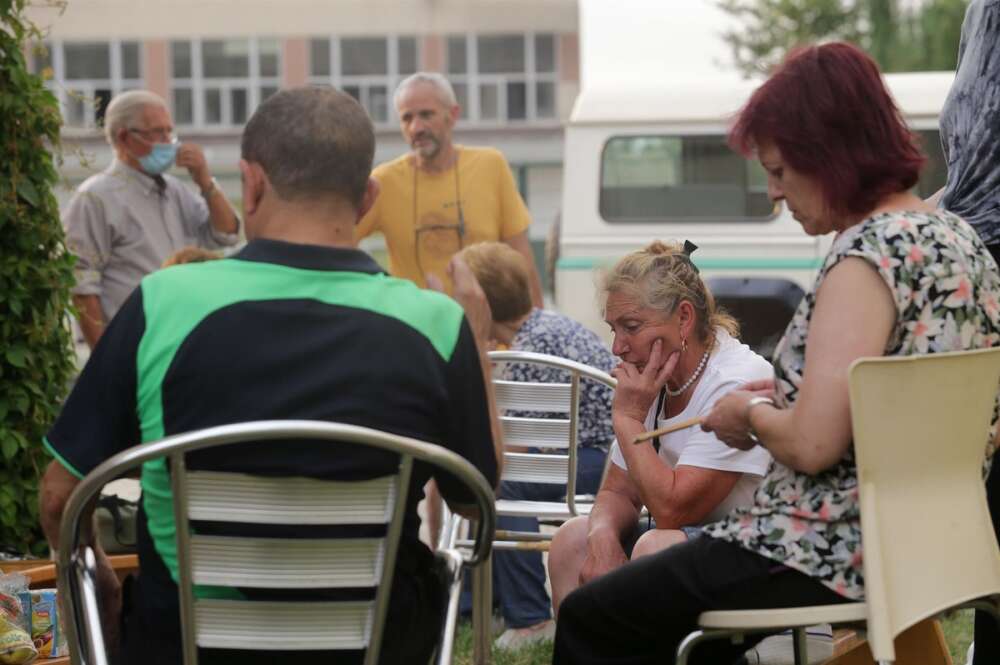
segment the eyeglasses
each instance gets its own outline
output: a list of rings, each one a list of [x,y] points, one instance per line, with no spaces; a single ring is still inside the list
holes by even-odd
[[[154,142],[171,143],[176,141],[176,136],[171,129],[158,128],[151,129],[129,128],[127,131],[137,134],[148,142]]]
[[[418,184],[417,180],[418,168],[414,163],[413,190],[413,209],[412,213],[414,232],[414,242],[416,263],[421,276],[425,276],[427,272],[423,265],[422,257],[442,257],[449,258],[463,249],[466,227],[461,200],[459,176],[459,163],[456,155],[455,170],[455,206],[457,213],[457,222],[449,222],[445,216],[435,212],[427,213],[418,219]]]

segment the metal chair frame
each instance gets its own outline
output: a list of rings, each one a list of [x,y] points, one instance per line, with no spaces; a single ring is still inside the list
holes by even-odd
[[[872,655],[881,664],[895,661],[894,639],[907,628],[949,609],[966,606],[989,611],[1000,621],[1000,550],[994,537],[979,466],[996,398],[1000,373],[1000,348],[914,356],[865,358],[855,361],[848,372],[854,444],[857,457],[866,601],[839,605],[759,610],[711,611],[699,615],[699,630],[690,633],[678,646],[676,664],[686,665],[692,649],[702,641],[727,638],[739,643],[748,634],[793,629],[796,665],[807,662],[805,627],[822,623],[865,626]],[[954,552],[955,537],[963,543],[961,555]],[[921,520],[906,519],[907,510],[916,511]]]
[[[471,490],[479,517],[475,524],[477,536],[471,547],[462,551],[453,548],[438,552],[449,578],[447,592],[450,604],[443,624],[436,662],[443,665],[451,661],[462,570],[488,561],[495,523],[493,490],[478,470],[458,454],[430,443],[359,426],[318,421],[290,420],[249,422],[209,428],[135,446],[106,460],[81,480],[67,502],[60,527],[59,582],[68,592],[69,619],[65,623],[73,664],[106,665],[107,655],[102,635],[96,585],[96,557],[90,546],[80,544],[81,522],[91,502],[106,483],[151,460],[167,457],[171,464],[179,573],[179,594],[185,665],[196,665],[200,601],[194,598],[192,567],[192,536],[189,529],[191,473],[185,468],[186,453],[220,445],[288,439],[326,441],[365,445],[400,454],[400,463],[384,504],[387,531],[382,548],[383,556],[366,625],[365,665],[376,664],[383,637],[389,596],[414,460],[422,461],[453,475]],[[293,481],[356,488],[359,483],[283,477],[280,481]],[[327,515],[299,515],[292,523],[323,524],[335,510],[331,508]],[[321,605],[346,604],[340,601],[309,603],[309,612]],[[372,523],[366,521],[339,519],[333,523]],[[263,520],[236,518],[237,522],[267,522]],[[312,511],[321,513],[329,506],[321,505]],[[208,472],[216,476],[249,476]],[[225,601],[237,603],[255,603],[264,601]],[[288,602],[283,610],[295,611]]]
[[[536,383],[494,379],[493,384],[505,445],[567,450],[565,454],[505,452],[503,480],[566,484],[565,502],[523,502],[499,499],[496,507],[498,516],[531,514],[542,520],[560,523],[582,514],[588,514],[592,503],[580,504],[576,489],[578,427],[581,379],[589,379],[614,388],[618,382],[608,374],[590,366],[559,357],[530,351],[490,351],[489,360],[495,363],[534,363],[565,371],[571,375],[568,383]],[[489,663],[490,657],[492,616],[492,561],[490,557],[473,573],[473,600],[474,663]],[[499,531],[495,534],[494,549],[515,550],[547,550],[550,535],[531,532]],[[472,541],[459,538],[463,520],[445,514],[442,520],[443,527],[439,548],[469,547]],[[527,418],[503,415],[504,410],[530,411],[568,414],[566,419]]]

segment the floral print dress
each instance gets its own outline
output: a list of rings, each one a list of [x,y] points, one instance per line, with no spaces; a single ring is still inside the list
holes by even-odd
[[[872,264],[889,288],[896,304],[897,319],[885,351],[886,356],[930,353],[992,347],[1000,344],[1000,280],[996,264],[972,228],[959,217],[948,212],[893,212],[876,215],[838,235],[812,288],[795,313],[774,356],[777,401],[782,408],[795,403],[802,382],[809,325],[819,287],[830,270],[844,258],[859,257]],[[708,535],[735,543],[747,549],[812,576],[842,596],[859,601],[864,597],[860,516],[856,462],[852,448],[838,464],[814,476],[798,472],[774,461],[757,492],[752,506],[735,510],[725,519],[704,528]],[[989,458],[998,415],[995,411],[989,438],[983,441]]]

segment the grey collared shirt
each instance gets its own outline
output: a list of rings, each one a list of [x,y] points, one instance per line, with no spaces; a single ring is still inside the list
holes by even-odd
[[[115,159],[106,170],[87,179],[77,190],[63,215],[69,249],[79,258],[75,267],[76,285],[72,290],[74,294],[99,296],[105,320],[109,321],[145,275],[160,268],[164,260],[185,246],[199,246],[214,249],[237,244],[240,234],[219,233],[211,226],[208,207],[203,199],[188,186],[170,175],[163,175],[165,186],[162,192],[153,178]]]

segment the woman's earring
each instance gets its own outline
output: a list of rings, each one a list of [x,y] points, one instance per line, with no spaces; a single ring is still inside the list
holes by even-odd
[[[681,347],[681,351],[682,353],[686,352],[688,346],[686,338],[683,338],[682,341]]]

